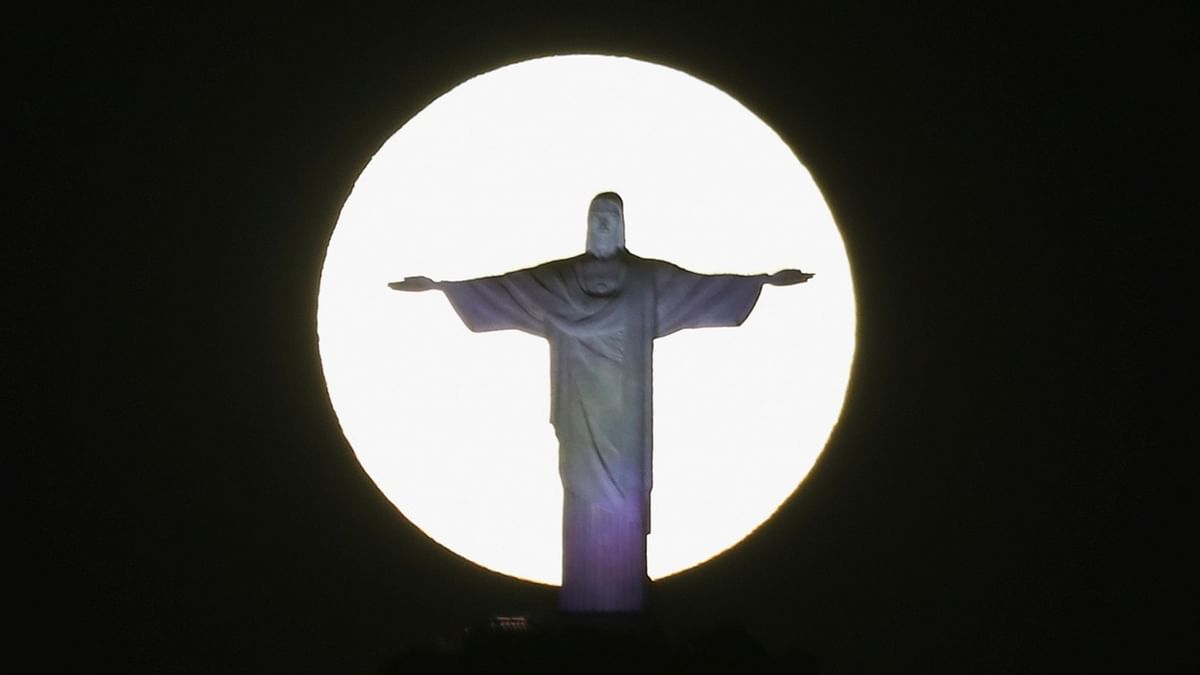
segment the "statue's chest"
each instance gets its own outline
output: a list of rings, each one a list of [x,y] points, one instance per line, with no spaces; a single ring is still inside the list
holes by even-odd
[[[612,364],[623,363],[645,346],[646,334],[644,303],[647,290],[637,267],[624,260],[616,259],[608,260],[585,259],[576,261],[573,272],[579,293],[569,301],[577,319],[559,326],[560,336],[565,342],[562,346],[564,355],[571,354],[570,360],[604,369]]]
[[[581,287],[585,294],[594,298],[610,298],[620,294],[626,287],[629,275],[629,270],[627,265],[619,259],[607,260],[600,260],[588,259],[580,262],[577,271],[577,276]]]

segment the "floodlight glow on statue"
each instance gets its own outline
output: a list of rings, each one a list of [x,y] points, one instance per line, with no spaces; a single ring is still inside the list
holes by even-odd
[[[434,281],[421,275],[388,284],[399,291],[442,290],[465,325],[473,331],[518,330],[547,339],[550,346],[551,421],[559,442],[559,470],[564,492],[561,609],[568,612],[635,612],[643,610],[647,583],[646,537],[650,530],[650,495],[652,487],[652,340],[684,329],[741,325],[755,306],[763,284],[783,286],[805,282],[814,275],[794,269],[759,275],[699,274],[663,261],[638,257],[626,250],[623,202],[615,192],[597,194],[588,208],[586,253],[505,274],[462,281]]]

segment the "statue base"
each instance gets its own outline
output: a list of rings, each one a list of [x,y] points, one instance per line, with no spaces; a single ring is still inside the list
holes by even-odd
[[[675,673],[763,673],[786,667],[786,672],[813,673],[811,658],[797,660],[795,654],[782,658],[769,654],[747,631],[735,624],[688,630],[672,637],[650,613],[558,613],[498,615],[473,624],[454,637],[405,646],[397,657],[379,671],[385,675],[404,673],[509,673],[548,674],[663,675]]]

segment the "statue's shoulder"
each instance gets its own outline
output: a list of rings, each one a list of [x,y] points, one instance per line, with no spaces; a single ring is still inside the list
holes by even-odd
[[[547,261],[531,268],[532,271],[543,272],[560,272],[573,269],[585,256],[581,254],[579,255]]]
[[[627,252],[626,254],[631,265],[648,274],[657,274],[668,273],[673,271],[682,270],[679,266],[671,262],[658,259],[641,257]]]
[[[576,266],[584,256],[578,255],[565,258],[550,260],[519,271],[533,278],[545,282],[549,282],[555,279],[571,278],[575,273]]]
[[[647,268],[651,268],[666,264],[670,264],[657,259],[643,257],[632,253],[627,250],[622,253],[622,257],[628,265],[638,267]]]

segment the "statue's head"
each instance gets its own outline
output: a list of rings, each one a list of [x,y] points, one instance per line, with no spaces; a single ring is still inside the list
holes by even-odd
[[[587,252],[595,257],[608,258],[625,248],[625,234],[622,199],[616,192],[604,192],[595,196],[591,202],[588,214]]]

